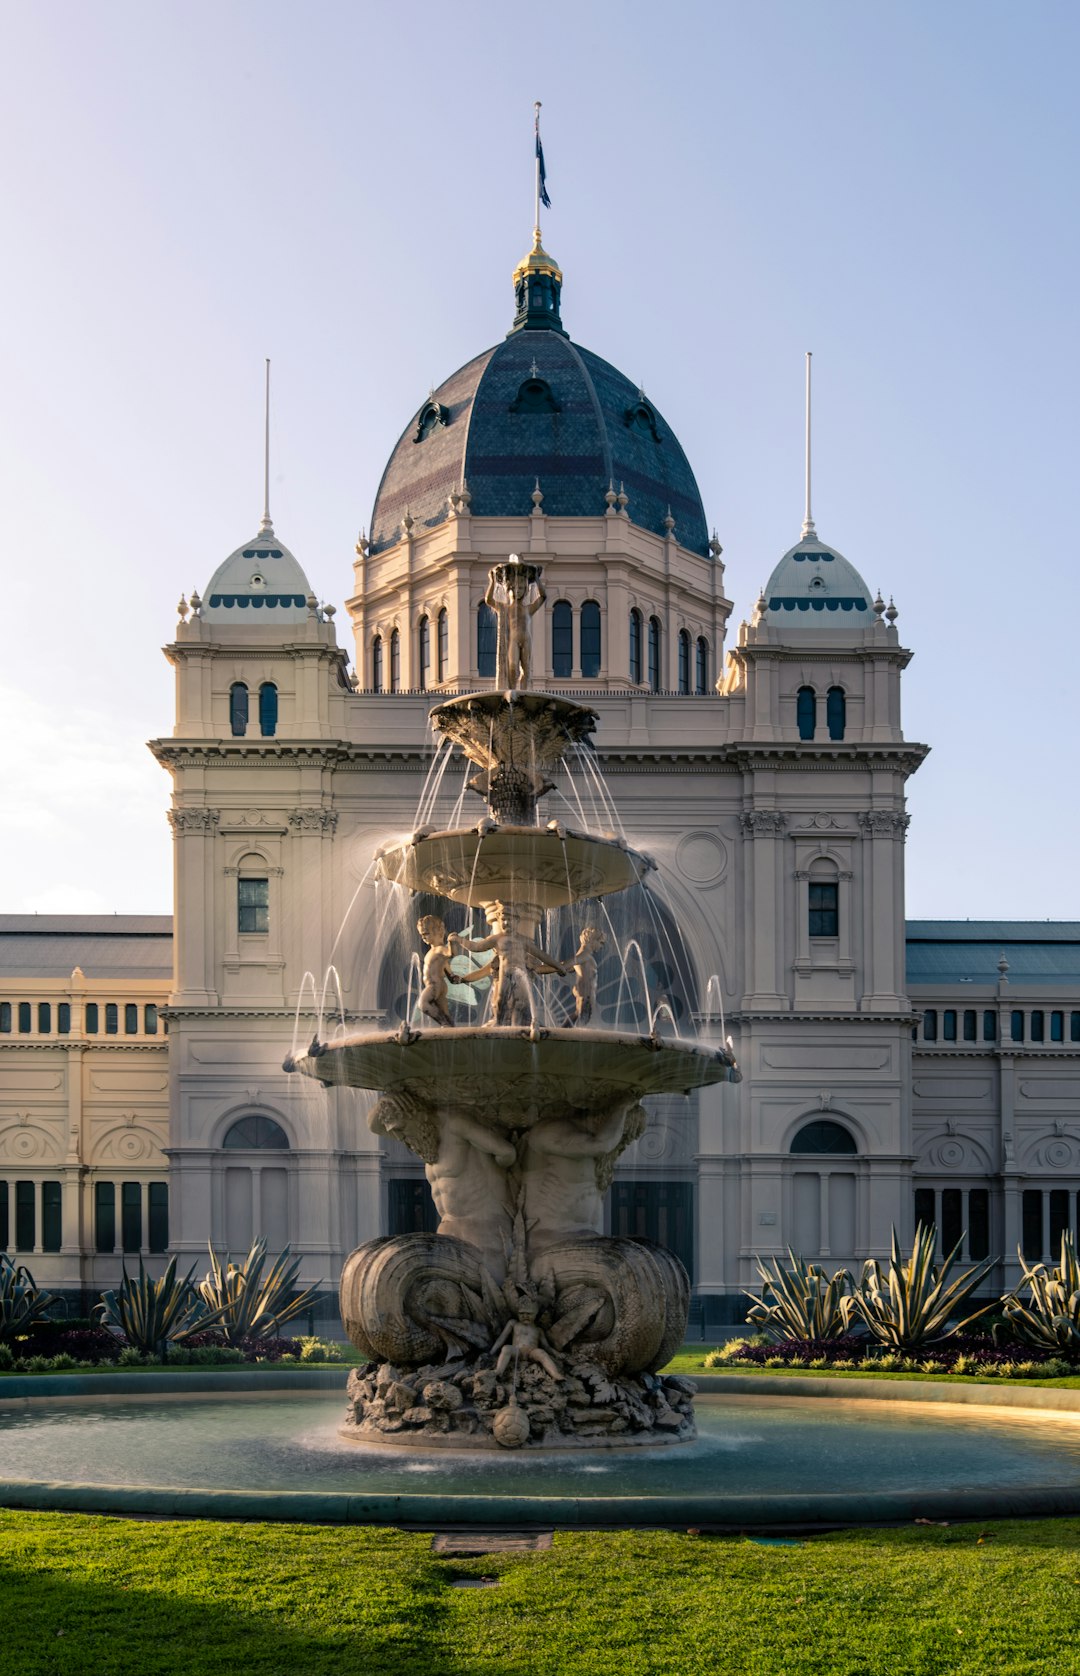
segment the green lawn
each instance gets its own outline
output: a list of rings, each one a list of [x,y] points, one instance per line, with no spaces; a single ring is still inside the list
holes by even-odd
[[[725,1363],[715,1368],[706,1368],[704,1358],[715,1346],[706,1342],[684,1344],[662,1371],[693,1376],[713,1374],[787,1378],[824,1377],[839,1379],[860,1379],[949,1382],[968,1385],[981,1382],[1005,1386],[1044,1386],[1052,1388],[1080,1389],[1080,1374],[1047,1379],[1010,1377],[996,1375],[930,1374],[917,1371],[910,1372],[791,1367],[762,1367],[736,1363]]]
[[[73,1515],[0,1513],[0,1658],[5,1676],[390,1676],[780,1676],[1070,1676],[1080,1670],[1080,1520],[905,1528],[819,1535],[797,1544],[765,1545],[734,1535],[716,1538],[675,1533],[556,1534],[551,1552],[458,1560],[433,1556],[430,1536],[393,1530],[209,1523],[155,1523]],[[454,1579],[497,1577],[494,1589],[460,1589]]]

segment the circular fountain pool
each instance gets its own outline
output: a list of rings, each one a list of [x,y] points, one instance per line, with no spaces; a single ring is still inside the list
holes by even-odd
[[[96,1399],[0,1408],[0,1502],[9,1505],[230,1517],[293,1518],[424,1524],[810,1525],[900,1518],[1080,1511],[1080,1412],[1044,1414],[912,1402],[746,1395],[704,1396],[696,1404],[699,1439],[683,1447],[584,1457],[581,1451],[523,1456],[368,1449],[341,1441],[339,1394],[267,1394],[252,1400],[138,1400]]]

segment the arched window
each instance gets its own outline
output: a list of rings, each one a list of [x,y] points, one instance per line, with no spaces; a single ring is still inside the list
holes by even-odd
[[[701,694],[707,694],[709,686],[709,643],[705,637],[698,637],[696,644],[696,693]]]
[[[601,616],[599,602],[588,600],[582,604],[580,616],[580,670],[582,677],[595,678],[599,676],[601,667]]]
[[[660,624],[658,619],[654,616],[649,618],[648,631],[648,683],[650,688],[654,693],[660,691],[661,670],[660,665]]]
[[[289,1150],[290,1144],[284,1131],[275,1120],[260,1114],[247,1114],[232,1124],[223,1139],[222,1147],[229,1150]]]
[[[631,681],[639,685],[642,681],[642,614],[634,607],[630,613],[629,636],[629,671]]]
[[[839,885],[835,864],[820,858],[811,864],[808,886],[808,933],[810,938],[836,938],[839,934]]]
[[[232,736],[240,737],[246,734],[248,724],[249,704],[248,688],[245,683],[237,682],[230,687],[230,724]]]
[[[449,635],[448,612],[444,606],[439,612],[437,622],[437,636],[438,680],[441,684],[447,677],[449,658]]]
[[[481,678],[494,678],[496,671],[497,622],[493,609],[482,601],[477,608],[477,661],[478,673]]]
[[[554,605],[552,615],[552,661],[553,677],[565,680],[573,675],[573,613],[571,603],[565,600],[559,600]]]
[[[826,714],[829,738],[833,740],[843,740],[845,731],[846,717],[846,698],[843,688],[832,686],[827,692]]]
[[[425,690],[429,683],[429,677],[431,657],[430,626],[429,618],[425,615],[420,618],[418,636],[419,658],[419,672],[418,685],[421,690]]]
[[[816,729],[816,693],[812,687],[804,686],[797,691],[797,722],[799,738],[803,740],[813,740]]]
[[[269,933],[269,880],[264,859],[256,854],[251,854],[242,858],[238,868],[237,893],[237,928],[239,933],[246,935]]]
[[[859,1151],[856,1142],[849,1130],[837,1122],[827,1119],[816,1119],[804,1124],[791,1141],[790,1152],[794,1154],[855,1155]]]
[[[398,628],[394,628],[391,633],[390,640],[390,691],[394,693],[400,691],[400,636]]]
[[[690,635],[685,629],[679,631],[678,642],[678,691],[682,694],[690,694]]]
[[[381,692],[383,688],[383,638],[378,634],[373,637],[372,648],[372,684],[374,692]]]
[[[275,735],[278,717],[278,689],[273,682],[263,682],[259,690],[259,720],[261,737],[271,737]]]

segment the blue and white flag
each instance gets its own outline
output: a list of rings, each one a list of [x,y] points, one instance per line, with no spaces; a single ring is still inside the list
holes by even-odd
[[[539,132],[539,115],[537,110],[535,118],[535,149],[538,173],[538,195],[540,203],[546,208],[551,208],[551,201],[546,188],[546,171],[543,150]]]

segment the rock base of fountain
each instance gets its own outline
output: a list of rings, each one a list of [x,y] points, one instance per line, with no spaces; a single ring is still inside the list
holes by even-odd
[[[349,1376],[347,1414],[339,1435],[361,1443],[444,1449],[606,1449],[690,1442],[696,1435],[692,1406],[696,1386],[689,1378],[644,1373],[611,1377],[595,1364],[572,1356],[553,1356],[558,1379],[533,1362],[498,1376],[494,1354],[417,1368],[400,1368],[388,1363],[354,1369]]]

